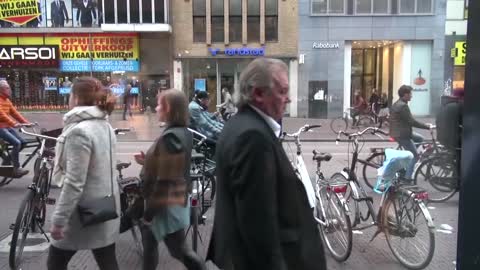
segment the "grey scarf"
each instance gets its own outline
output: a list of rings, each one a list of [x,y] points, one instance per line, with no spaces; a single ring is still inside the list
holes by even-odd
[[[79,123],[86,120],[94,120],[96,119],[105,120],[108,118],[106,113],[102,111],[96,106],[79,106],[74,108],[64,115],[63,119],[64,123],[64,127],[61,135],[57,139],[56,147],[55,152],[55,165],[53,175],[53,183],[60,187],[63,185],[63,177],[65,174],[65,167],[63,155],[63,150],[64,144],[69,133],[72,129],[75,126]]]

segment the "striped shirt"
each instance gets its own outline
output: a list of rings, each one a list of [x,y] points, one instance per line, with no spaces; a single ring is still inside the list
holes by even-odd
[[[9,128],[14,127],[17,122],[22,123],[28,123],[28,122],[16,109],[8,98],[2,95],[0,95],[0,128]]]

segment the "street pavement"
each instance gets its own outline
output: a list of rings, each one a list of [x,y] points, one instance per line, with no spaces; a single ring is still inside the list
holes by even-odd
[[[376,228],[371,228],[353,234],[353,250],[349,259],[343,263],[336,263],[327,252],[328,264],[328,269],[380,270],[387,269],[404,269],[393,256],[382,234],[370,243],[370,239]],[[435,252],[432,262],[426,269],[455,269],[458,210],[458,194],[447,202],[439,204],[430,204],[429,208],[436,226],[435,239]],[[124,171],[125,176],[137,176],[140,168],[133,160],[133,155],[141,150],[146,151],[154,139],[159,134],[160,129],[154,115],[137,115],[127,121],[122,121],[120,114],[114,114],[112,118],[112,126],[117,127],[133,127],[135,131],[119,137],[119,142],[117,146],[117,160],[132,161],[132,166]],[[20,203],[33,176],[31,172],[27,177],[16,180],[7,186],[0,188],[0,203],[2,207],[0,222],[0,270],[8,269],[8,238],[11,233],[9,226],[14,222]],[[332,161],[322,165],[322,170],[327,177],[347,166],[349,157],[347,153],[351,150],[346,142],[342,142],[337,145],[333,142],[304,142],[303,147],[304,157],[311,175],[316,171],[312,159],[312,150],[332,153],[333,157]],[[132,243],[132,236],[127,232],[122,234],[117,244],[117,256],[121,269],[141,269],[141,261]],[[45,270],[48,243],[36,245],[43,240],[31,240],[31,245],[27,248],[39,250],[25,253],[26,261],[22,267],[23,270]],[[82,251],[76,254],[69,265],[71,269],[78,269],[89,270],[98,269],[90,252]],[[57,113],[50,114],[26,114],[28,118],[49,129],[61,127],[61,115]],[[164,245],[160,243],[160,261],[157,269],[186,269],[169,255]],[[212,208],[207,214],[207,224],[200,228],[203,241],[199,248],[199,254],[204,257],[209,240],[212,227],[213,213]],[[293,130],[305,123],[322,123],[322,120],[289,118],[284,120],[284,130]],[[385,142],[368,142],[364,145],[361,157],[365,159],[370,147],[392,147],[396,144]],[[308,135],[332,140],[336,137],[329,131],[328,122],[323,120],[328,126],[315,133]],[[287,153],[291,154],[295,153],[294,144],[285,146]],[[51,197],[57,198],[60,190],[52,188]],[[52,214],[53,206],[48,206],[47,215]],[[377,205],[380,196],[372,194]],[[360,166],[356,171],[360,178],[361,172]],[[48,222],[44,228],[48,229],[50,224]],[[27,168],[32,169],[31,163]],[[21,157],[25,159],[25,152]],[[190,235],[186,238],[190,242]],[[5,244],[7,248],[5,253]]]

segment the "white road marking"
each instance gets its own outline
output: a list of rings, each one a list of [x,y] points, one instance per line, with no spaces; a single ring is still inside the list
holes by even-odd
[[[40,242],[38,244],[29,246],[30,245],[26,245],[24,249],[24,252],[42,252],[49,248],[50,244],[46,239],[44,235],[39,233],[29,233],[28,236],[27,241],[31,240]],[[0,252],[3,253],[9,253],[10,251],[10,244],[12,236],[12,234],[9,235],[9,236],[4,239],[0,242]],[[51,237],[49,233],[47,233],[48,236],[51,240]],[[43,240],[45,241],[40,241]]]

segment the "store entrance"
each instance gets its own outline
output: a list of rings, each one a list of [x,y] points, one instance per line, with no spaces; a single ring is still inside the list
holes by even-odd
[[[362,98],[369,104],[374,92],[379,97],[391,104],[393,99],[393,79],[394,48],[396,41],[353,41],[352,43],[350,100],[351,105],[355,104],[355,93],[359,92]]]

